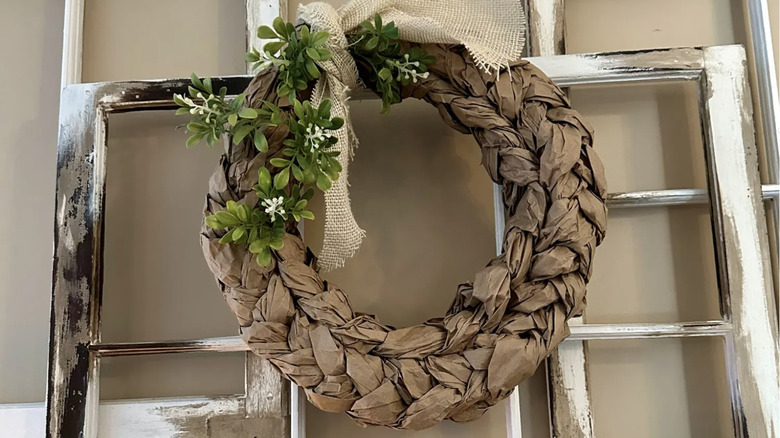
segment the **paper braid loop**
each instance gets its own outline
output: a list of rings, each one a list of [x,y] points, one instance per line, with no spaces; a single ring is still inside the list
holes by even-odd
[[[241,327],[241,336],[256,354],[269,359],[285,376],[304,388],[310,401],[324,411],[345,412],[358,423],[421,430],[446,419],[465,422],[481,416],[486,409],[508,396],[514,387],[529,375],[569,333],[567,320],[582,313],[595,247],[602,241],[606,228],[606,184],[602,165],[592,146],[592,131],[554,83],[528,61],[520,61],[496,75],[484,73],[463,46],[427,45],[423,48],[437,58],[429,78],[404,90],[404,96],[421,98],[437,107],[444,120],[458,131],[472,133],[481,147],[484,165],[493,180],[502,185],[507,220],[502,253],[476,274],[473,282],[460,285],[447,315],[415,326],[397,329],[380,323],[374,316],[355,314],[342,290],[319,277],[316,260],[292,228],[285,237],[285,244],[268,267],[259,267],[250,253],[239,245],[219,245],[220,232],[204,227],[201,232],[202,251]],[[285,127],[268,129],[269,154],[257,154],[252,145],[242,144],[223,157],[210,183],[205,215],[222,210],[229,199],[255,206],[257,198],[252,190],[259,167],[280,153],[287,131]],[[246,92],[255,107],[264,99],[277,102],[274,71],[260,72]]]

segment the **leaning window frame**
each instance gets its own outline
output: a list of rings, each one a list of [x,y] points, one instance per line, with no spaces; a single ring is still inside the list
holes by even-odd
[[[588,380],[586,341],[600,339],[644,339],[666,337],[717,336],[724,341],[735,437],[773,436],[780,426],[780,403],[772,388],[778,388],[778,355],[777,330],[769,246],[763,199],[776,199],[780,191],[777,184],[760,185],[749,87],[747,81],[745,51],[741,45],[702,48],[688,48],[597,54],[569,55],[528,58],[561,86],[668,81],[696,81],[699,87],[699,105],[709,190],[683,189],[610,194],[607,201],[610,208],[710,203],[722,318],[714,321],[694,321],[669,324],[582,324],[582,319],[572,322],[572,334],[548,360],[548,378],[552,435],[556,437],[594,437]]]
[[[572,336],[557,355],[583,340],[697,336],[720,336],[725,340],[737,436],[757,436],[777,426],[777,401],[760,392],[753,398],[745,388],[777,387],[777,357],[776,324],[772,312],[767,239],[752,122],[744,65],[744,50],[739,46],[724,46],[701,49],[691,48],[622,53],[539,57],[529,59],[560,85],[681,80],[699,81],[707,163],[710,170],[709,189],[723,302],[724,319],[673,324],[587,324],[572,327]],[[235,337],[176,342],[102,343],[99,335],[101,294],[107,116],[112,113],[175,108],[171,94],[185,92],[188,79],[70,85],[63,90],[61,102],[56,209],[54,282],[52,308],[51,359],[48,403],[48,436],[75,436],[83,430],[88,438],[97,432],[97,384],[100,358],[108,356],[203,351],[246,351],[246,347]],[[566,385],[566,369],[557,380],[554,357],[550,377],[554,435],[559,436],[591,436],[571,431],[588,432],[590,413],[572,391],[582,387]],[[657,191],[610,194],[610,207],[642,205],[644,199],[652,199],[653,205],[671,205],[683,202],[708,202],[706,193],[694,190]],[[250,81],[250,75],[213,79],[216,87],[226,86],[231,94],[240,93]],[[497,215],[497,234],[501,233],[503,213]],[[507,420],[519,422],[511,412]],[[745,260],[756,264],[743,266]]]
[[[573,327],[572,339],[566,341],[550,362],[551,389],[560,388],[564,378],[575,378],[579,381],[573,388],[580,390],[571,400],[551,392],[551,405],[553,421],[553,433],[559,436],[564,432],[569,436],[592,436],[589,402],[589,398],[581,398],[582,394],[587,394],[587,383],[583,389],[578,383],[586,382],[585,355],[582,340],[606,335],[606,328],[589,325],[585,327]],[[527,0],[529,20],[529,48],[532,55],[552,55],[561,53],[565,50],[563,8],[563,0]],[[84,0],[66,0],[66,37],[64,47],[63,83],[71,83],[80,81],[81,51],[81,40]],[[194,341],[105,345],[105,355],[139,354],[159,347],[163,351],[241,350],[242,346],[236,339],[209,339]],[[723,335],[727,333],[722,325],[704,322],[652,326],[642,325],[612,327],[616,332],[607,336],[611,338],[670,336],[670,332],[677,332],[674,336],[682,335],[689,336],[702,334]],[[707,202],[707,192],[695,190],[677,190],[677,191],[643,192],[613,195],[610,200],[610,207],[656,205],[670,205]],[[757,71],[772,72],[772,60],[768,57],[767,30],[766,0],[742,0],[748,7],[750,23],[749,29]],[[259,23],[266,23],[278,15],[286,15],[286,0],[246,0],[247,12],[247,39],[250,44],[256,41],[253,31]],[[763,119],[765,136],[774,137],[774,143],[764,141],[767,151],[770,181],[776,182],[776,147],[776,130],[766,129],[767,122],[774,123],[775,118]],[[508,404],[508,435],[514,437],[520,437],[519,402],[516,391]],[[293,437],[305,436],[303,410],[303,405],[295,390],[292,394],[293,414],[301,413],[292,425]],[[775,94],[762,92],[757,95],[762,114],[777,106]],[[773,89],[774,75],[759,75],[759,90]],[[778,194],[777,184],[764,186],[764,198],[777,200]],[[503,222],[501,212],[496,210],[497,239],[500,239]],[[555,362],[560,359],[559,371],[568,366],[573,375],[555,374]],[[565,428],[574,424],[580,430],[569,435]],[[579,412],[579,416],[562,415],[555,414],[559,410],[566,412]],[[252,367],[251,360],[247,364],[247,372]],[[579,362],[584,366],[577,369]],[[775,215],[778,209],[775,201]]]

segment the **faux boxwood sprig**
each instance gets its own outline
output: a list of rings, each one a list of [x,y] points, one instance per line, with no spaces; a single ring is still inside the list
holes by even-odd
[[[382,96],[382,113],[387,113],[392,105],[401,101],[400,88],[428,77],[428,66],[436,60],[418,46],[412,46],[408,51],[404,52],[400,43],[398,29],[392,21],[384,25],[381,18],[377,13],[373,21],[365,21],[361,23],[359,32],[348,37],[350,44],[350,52],[357,62],[362,64],[369,72],[368,80]]]
[[[265,26],[258,27],[257,38],[273,40],[264,45],[261,53],[253,47],[246,57],[247,61],[253,63],[253,68],[261,70],[274,66],[278,69],[277,95],[289,97],[291,101],[296,98],[296,93],[307,89],[310,82],[322,76],[316,63],[330,59],[331,54],[325,45],[330,35],[327,31],[311,32],[307,25],[301,25],[298,34],[294,25],[284,21],[280,16],[273,21],[273,27]]]
[[[343,169],[337,158],[339,152],[331,148],[338,140],[332,133],[343,126],[344,120],[330,115],[331,102],[325,99],[316,107],[309,101],[298,101],[298,92],[306,90],[321,74],[318,63],[330,59],[331,54],[326,45],[329,34],[323,31],[311,32],[307,25],[295,26],[277,17],[272,27],[262,26],[256,31],[259,38],[271,40],[259,51],[253,48],[247,55],[247,60],[260,70],[275,67],[278,71],[277,94],[288,98],[293,111],[284,111],[271,102],[263,102],[260,108],[250,108],[243,93],[229,100],[225,86],[215,93],[210,78],[200,79],[193,73],[187,95],[175,94],[172,99],[180,106],[176,114],[190,114],[188,148],[205,140],[209,148],[224,135],[229,135],[235,144],[248,140],[262,153],[268,152],[268,142],[263,131],[270,127],[286,125],[291,135],[284,140],[281,155],[270,159],[269,164],[275,169],[273,175],[267,166],[258,170],[258,184],[253,187],[260,201],[255,207],[228,200],[225,209],[205,217],[207,227],[225,231],[220,243],[246,245],[261,266],[266,266],[272,262],[272,251],[282,249],[287,226],[305,219],[314,219],[314,214],[306,208],[314,193],[313,186],[327,191]],[[434,60],[418,47],[413,47],[404,53],[398,38],[398,30],[392,22],[383,25],[378,14],[372,22],[365,21],[357,34],[349,36],[351,54],[371,72],[368,79],[382,95],[383,113],[387,112],[391,104],[400,102],[400,88],[428,75],[427,66]]]

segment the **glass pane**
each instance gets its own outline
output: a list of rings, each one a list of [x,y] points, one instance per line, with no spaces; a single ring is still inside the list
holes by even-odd
[[[109,357],[101,360],[100,371],[100,400],[197,396],[214,396],[240,394],[244,394],[244,369],[245,353],[207,353],[186,353],[143,356]]]
[[[585,86],[572,87],[570,94],[573,105],[595,129],[594,146],[604,163],[609,192],[617,192],[679,188],[707,188],[707,181],[697,97],[697,84],[692,82],[674,82],[668,83]]]
[[[217,2],[210,0],[136,0],[129,2],[122,0],[86,0],[85,7],[83,60],[83,82],[114,81],[187,77],[194,71],[203,76],[244,74],[246,70],[244,57],[246,43],[245,16],[245,0],[222,0]]]
[[[653,48],[710,46],[744,42],[745,35],[741,3],[730,0],[657,0],[650,2],[642,0],[589,0],[585,1],[568,1],[565,5],[567,53],[585,53],[606,51],[639,50]]]
[[[473,275],[495,256],[495,232],[493,212],[492,183],[480,163],[481,153],[474,139],[453,130],[442,122],[435,108],[421,101],[411,99],[393,107],[388,115],[379,115],[380,103],[377,99],[351,103],[351,114],[361,144],[349,169],[351,203],[357,222],[367,233],[360,250],[344,267],[325,274],[326,278],[342,287],[349,296],[356,311],[378,315],[382,322],[399,326],[421,323],[429,318],[443,316],[456,293],[457,284],[475,279]],[[319,192],[311,204],[317,220],[306,222],[306,242],[318,253],[321,248],[325,215],[322,196]]]
[[[112,115],[109,122],[104,259],[103,340],[109,342],[198,338],[237,335],[236,319],[228,309],[201,252],[199,237],[204,201],[209,179],[219,160],[220,148],[209,149],[202,145],[189,149],[185,147],[186,135],[183,129],[175,129],[184,119],[174,117],[173,112],[145,112]]]
[[[656,208],[613,209],[609,213],[609,228],[604,242],[596,251],[592,280],[588,286],[588,303],[585,313],[586,322],[594,323],[669,322],[720,319],[719,298],[709,208],[705,205]]]
[[[594,434],[600,438],[715,437],[733,437],[723,343],[721,338],[680,338],[674,339],[589,341],[590,382],[594,427]]]

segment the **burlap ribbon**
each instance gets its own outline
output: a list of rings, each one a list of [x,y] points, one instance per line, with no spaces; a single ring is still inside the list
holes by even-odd
[[[270,360],[284,375],[305,389],[309,401],[325,411],[344,412],[359,423],[406,429],[423,429],[445,419],[469,422],[510,394],[569,333],[567,320],[582,313],[595,250],[606,232],[606,182],[602,165],[594,149],[592,131],[554,83],[528,61],[520,61],[496,75],[485,73],[462,46],[423,45],[435,57],[430,76],[402,90],[403,97],[421,98],[437,108],[445,122],[460,132],[472,134],[481,148],[484,166],[493,181],[502,187],[506,225],[501,254],[493,259],[467,283],[460,284],[447,314],[410,327],[396,328],[381,323],[376,317],[354,311],[345,292],[319,275],[316,258],[308,251],[294,227],[288,228],[283,249],[274,252],[271,265],[261,268],[244,245],[219,244],[223,232],[202,226],[201,242],[205,258],[240,326],[241,335],[253,352]],[[254,189],[259,168],[281,154],[289,132],[286,125],[267,129],[269,153],[259,153],[248,141],[234,147],[223,157],[210,182],[205,215],[220,211],[230,199],[254,207],[259,201]],[[275,94],[277,76],[274,70],[259,72],[246,91],[251,106],[259,108],[265,100],[288,105]]]
[[[324,75],[315,85],[311,101],[316,106],[324,99],[332,99],[332,115],[345,119],[345,125],[334,133],[338,139],[335,148],[341,152],[338,158],[343,169],[340,177],[325,194],[325,220],[323,248],[319,256],[320,266],[325,271],[343,266],[346,259],[352,256],[359,247],[365,233],[357,224],[351,210],[348,188],[348,164],[358,143],[351,124],[347,102],[350,90],[357,89],[359,80],[356,63],[347,51],[348,43],[346,35],[356,31],[361,23],[379,13],[385,23],[393,21],[399,29],[400,38],[408,42],[462,44],[468,49],[477,65],[487,70],[497,71],[519,57],[524,46],[525,30],[525,18],[521,0],[353,0],[337,10],[328,4],[319,2],[299,6],[297,22],[307,24],[314,30],[327,30],[331,35],[328,43],[332,56],[331,60],[319,63]]]

